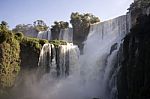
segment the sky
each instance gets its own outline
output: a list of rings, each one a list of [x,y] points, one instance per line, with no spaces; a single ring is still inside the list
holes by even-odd
[[[69,23],[71,13],[73,12],[86,13],[91,13],[96,16],[100,18],[101,21],[103,21],[114,18],[118,16],[126,14],[127,10],[128,7],[129,9],[129,5],[134,1],[132,0],[0,0],[0,21],[4,20],[5,21],[9,23],[10,28],[14,28],[17,24],[33,24],[33,22],[40,19],[45,21],[44,22],[49,26],[51,26],[52,25],[54,21],[68,21]]]

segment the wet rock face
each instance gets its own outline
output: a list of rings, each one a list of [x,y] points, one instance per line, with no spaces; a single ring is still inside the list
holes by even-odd
[[[83,49],[84,43],[84,42],[86,39],[89,33],[89,31],[90,27],[77,27],[77,26],[73,28],[73,41],[75,45],[78,45],[81,52],[81,54]]]
[[[124,59],[122,63],[122,67],[118,76],[118,98],[121,99],[149,99],[150,97],[150,75],[150,35],[150,16],[145,15],[141,15],[137,20],[136,25],[131,29],[131,33],[126,36],[124,40],[123,47],[123,53]]]
[[[25,45],[27,44],[22,43],[20,44],[21,50],[20,54],[21,60],[21,65],[22,69],[35,69],[38,65],[39,58],[40,50],[35,50],[33,47],[29,46]]]
[[[53,32],[52,30],[51,37],[52,35],[52,40],[58,40],[59,38],[60,31],[56,32],[57,31]]]

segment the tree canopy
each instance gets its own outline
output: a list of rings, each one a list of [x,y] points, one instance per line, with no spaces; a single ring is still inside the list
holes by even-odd
[[[140,8],[148,8],[146,7],[150,6],[150,0],[135,0],[137,1],[133,1],[135,2],[131,4],[129,10]]]
[[[20,24],[16,25],[16,26],[13,30],[13,31],[18,32],[22,32],[23,33],[30,29],[34,29],[38,31],[45,31],[49,28],[43,20],[37,20],[32,23],[34,24]]]
[[[0,28],[0,30],[8,30],[9,27],[7,22],[5,21],[1,21]]]
[[[85,41],[86,38],[89,33],[90,27],[90,25],[95,23],[100,22],[100,19],[92,14],[89,13],[81,14],[77,12],[73,13],[75,12],[72,13],[70,19],[71,17],[70,23],[72,24],[73,30],[73,40],[74,44],[78,45],[80,50],[81,50],[81,54],[82,53],[83,45],[85,45],[81,42]]]
[[[87,27],[91,24],[93,24],[97,22],[100,22],[100,19],[92,14],[88,13],[84,14],[80,14],[77,12],[71,14],[71,18],[70,23],[71,23],[73,27],[78,25],[79,26],[83,26]]]
[[[36,30],[41,31],[45,31],[49,28],[48,27],[44,21],[42,20],[37,20],[33,22],[33,24],[36,29]]]
[[[61,29],[69,28],[69,23],[67,22],[61,21],[57,22],[59,21],[55,21],[54,23],[55,24],[51,26],[51,31],[54,32],[60,32]]]
[[[15,32],[22,32],[23,33],[29,29],[33,28],[34,27],[30,24],[24,25],[26,24],[20,24],[16,25],[16,27],[12,30]]]

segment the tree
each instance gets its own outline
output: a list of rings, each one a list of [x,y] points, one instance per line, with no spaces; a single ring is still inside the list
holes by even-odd
[[[54,23],[55,24],[51,26],[52,36],[53,39],[58,39],[59,35],[61,29],[64,29],[69,28],[69,23],[67,22],[61,21],[57,22],[59,21],[55,21]]]
[[[135,0],[134,3],[133,3],[129,6],[131,7],[127,9],[130,10],[141,9],[146,8],[150,6],[150,0]]]
[[[9,27],[7,22],[5,21],[1,21],[0,27],[1,31],[3,29],[4,30],[8,30]]]
[[[33,22],[33,26],[32,24],[22,24],[16,25],[16,27],[12,30],[16,32],[20,32],[24,33],[28,30],[32,30],[31,29],[39,31],[45,31],[49,28],[45,23],[43,20],[37,20]]]
[[[16,25],[17,26],[13,29],[11,30],[14,32],[19,32],[26,33],[28,30],[35,29],[32,24],[26,24],[28,25],[24,24],[20,24]]]
[[[71,14],[71,18],[70,23],[72,24],[73,28],[74,26],[81,27],[81,26],[88,27],[91,25],[89,24],[93,24],[97,22],[100,22],[100,19],[97,17],[89,13],[84,14],[80,14],[77,12]]]
[[[68,28],[69,27],[69,23],[68,22],[60,21],[59,22],[55,21],[54,23],[55,24],[51,26],[52,28],[52,30],[56,30],[59,29],[57,30]]]
[[[44,21],[42,20],[37,20],[33,22],[33,24],[36,30],[41,31],[45,31],[49,28],[48,27]]]
[[[1,21],[0,28],[0,43],[5,42],[3,41],[8,41],[9,42],[11,40],[12,36],[12,34],[10,30],[9,29],[8,23],[4,21]]]
[[[72,13],[70,19],[71,17],[70,23],[72,24],[73,30],[73,40],[76,45],[78,45],[82,53],[83,43],[81,43],[85,40],[89,32],[90,26],[90,25],[95,23],[100,22],[100,19],[97,17],[89,13],[84,14],[80,14],[78,12]]]

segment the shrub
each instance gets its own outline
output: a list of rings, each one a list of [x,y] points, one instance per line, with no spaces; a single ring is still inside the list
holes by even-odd
[[[40,39],[39,42],[42,46],[46,43],[48,43],[48,40]]]
[[[60,45],[67,45],[67,42],[62,40],[53,40],[48,42],[50,43],[57,47]]]
[[[16,40],[21,41],[22,40],[24,36],[23,33],[19,32],[17,33],[15,33],[15,38]]]

